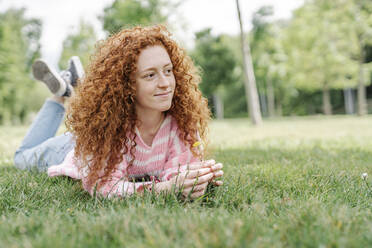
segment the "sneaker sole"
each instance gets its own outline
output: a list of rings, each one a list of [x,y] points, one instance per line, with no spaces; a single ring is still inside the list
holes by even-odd
[[[82,79],[84,76],[84,70],[81,62],[78,56],[74,56],[70,58],[69,64],[70,64],[68,69],[71,73],[72,77],[72,82],[71,84],[74,88],[77,84],[77,80],[79,79]]]
[[[52,69],[42,60],[36,60],[32,66],[33,74],[35,78],[36,79],[43,82],[49,89],[52,93],[59,96],[63,96],[65,94],[66,90],[66,85],[60,75]]]

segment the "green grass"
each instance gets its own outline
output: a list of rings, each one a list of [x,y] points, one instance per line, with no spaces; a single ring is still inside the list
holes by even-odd
[[[370,187],[372,187],[372,117],[310,117],[306,118],[289,118],[266,121],[262,127],[252,127],[246,119],[213,122],[211,126],[211,148],[214,159],[224,163],[224,186],[210,192],[205,199],[193,202],[184,202],[171,195],[156,197],[152,195],[111,200],[94,199],[82,190],[79,183],[67,178],[49,178],[44,174],[20,171],[13,168],[12,155],[27,129],[23,127],[0,127],[0,247],[220,247],[372,247],[372,192],[361,178],[362,172],[367,172]]]

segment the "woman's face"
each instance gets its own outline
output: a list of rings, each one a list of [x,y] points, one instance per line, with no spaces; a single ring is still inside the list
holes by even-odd
[[[138,57],[136,79],[136,108],[137,112],[146,112],[152,110],[162,112],[170,109],[175,87],[175,78],[173,72],[173,65],[167,52],[163,46],[155,45],[143,49]]]

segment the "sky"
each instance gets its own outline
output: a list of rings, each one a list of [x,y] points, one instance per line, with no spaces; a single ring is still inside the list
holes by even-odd
[[[41,49],[42,58],[48,62],[56,66],[58,62],[62,48],[62,42],[69,33],[76,31],[80,19],[84,19],[93,25],[97,33],[99,39],[105,38],[105,34],[102,29],[102,25],[98,18],[103,12],[104,7],[109,6],[115,0],[0,0],[0,13],[11,7],[26,7],[26,16],[40,18],[43,23],[43,28],[41,40],[42,50]],[[192,41],[194,37],[194,33],[208,27],[212,28],[212,34],[238,34],[239,30],[235,0],[184,0],[177,12],[179,12],[171,18],[177,18],[181,17],[180,28],[175,35],[186,47],[192,46]],[[270,5],[274,7],[274,19],[290,18],[292,10],[300,6],[304,0],[240,0],[240,5],[243,18],[244,29],[247,31],[251,28],[250,21],[254,12],[264,5]]]

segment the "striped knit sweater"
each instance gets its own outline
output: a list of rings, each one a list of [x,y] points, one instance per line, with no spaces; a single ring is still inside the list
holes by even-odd
[[[128,174],[126,174],[126,170],[128,163],[132,159],[129,154],[125,154],[122,162],[116,166],[114,171],[110,176],[110,180],[98,189],[96,193],[106,197],[117,196],[122,197],[133,194],[135,192],[142,192],[145,188],[150,188],[153,183],[169,180],[173,176],[179,172],[185,170],[188,163],[196,162],[200,160],[192,154],[189,147],[180,140],[179,135],[180,133],[176,121],[171,115],[167,115],[153,140],[151,148],[142,139],[138,129],[136,129],[137,136],[135,140],[137,144],[134,155],[135,159],[132,166],[128,167]],[[74,155],[74,149],[67,154],[67,156],[60,165],[52,166],[48,169],[48,175],[51,177],[64,175],[73,178],[82,180],[83,186],[92,196],[94,192],[92,187],[88,187],[86,177],[78,172]],[[124,178],[142,178],[149,175],[152,181],[142,182],[135,182],[129,181]]]

